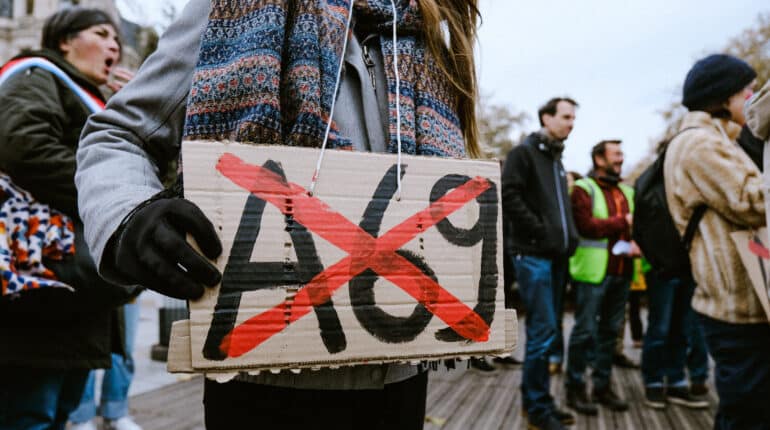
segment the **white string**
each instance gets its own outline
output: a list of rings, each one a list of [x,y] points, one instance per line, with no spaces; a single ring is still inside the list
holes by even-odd
[[[391,0],[391,4],[393,13],[393,49],[396,92],[396,116],[397,158],[397,184],[396,201],[400,201],[402,188],[401,179],[402,150],[401,146],[401,125],[400,102],[400,78],[398,66],[397,23],[397,9],[394,0]],[[353,13],[354,0],[351,0],[349,8],[349,15],[346,24],[343,46],[342,56],[338,70],[330,111],[329,117],[321,149],[319,156],[309,189],[309,195],[313,195],[319,177],[330,132],[337,94],[341,79],[341,74],[344,63],[344,56],[347,49],[348,35],[352,21]]]
[[[397,26],[397,8],[394,0],[391,0],[391,4],[393,13],[393,59],[395,75],[396,94],[396,123],[397,147],[397,173],[396,177],[397,181],[397,186],[396,201],[401,201],[401,191],[402,187],[401,182],[401,163],[402,159],[401,136],[401,125],[400,102],[400,78],[398,64]]]
[[[341,79],[341,75],[344,64],[344,58],[347,48],[348,39],[353,15],[354,0],[350,0],[349,12],[343,37],[343,46],[340,63],[338,68],[336,81],[331,103],[329,115],[322,145],[315,171],[314,172],[309,189],[309,195],[313,195],[314,191],[320,172],[329,136],[338,92]]]

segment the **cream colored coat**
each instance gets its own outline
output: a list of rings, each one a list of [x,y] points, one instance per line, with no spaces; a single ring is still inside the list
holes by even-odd
[[[695,208],[703,204],[708,207],[695,235],[690,253],[693,273],[697,286],[692,302],[693,307],[697,312],[722,321],[733,323],[761,323],[767,320],[729,233],[735,231],[759,227],[765,225],[765,209],[761,173],[735,141],[742,127],[733,122],[715,119],[705,112],[690,112],[685,117],[681,128],[698,127],[681,134],[670,143],[664,166],[664,171],[668,205],[678,229],[682,235]]]

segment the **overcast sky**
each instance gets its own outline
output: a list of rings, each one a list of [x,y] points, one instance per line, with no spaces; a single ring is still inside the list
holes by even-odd
[[[742,30],[755,24],[758,13],[770,11],[770,0],[589,0],[585,1],[563,0],[537,1],[481,0],[482,25],[480,29],[479,76],[482,91],[491,94],[494,101],[529,113],[532,119],[527,130],[538,129],[536,109],[554,95],[569,95],[580,103],[574,130],[567,143],[564,160],[567,169],[585,173],[590,166],[590,147],[603,138],[621,138],[626,154],[626,171],[647,152],[650,139],[662,134],[665,125],[657,111],[681,99],[680,88],[687,71],[699,57],[722,49],[731,37],[740,34]]]
[[[580,102],[575,129],[567,144],[564,161],[567,168],[584,173],[590,166],[589,152],[592,145],[603,138],[621,138],[624,142],[627,169],[648,151],[650,141],[662,133],[664,125],[658,112],[680,97],[680,87],[688,70],[698,58],[723,48],[731,37],[756,24],[756,17],[761,12],[770,12],[770,0],[548,0],[479,0],[483,21],[479,34],[478,64],[481,91],[492,96],[492,102],[530,113],[531,119],[526,131],[538,129],[536,114],[538,106],[554,95],[568,95]],[[158,19],[163,4],[171,2],[179,11],[188,0],[143,0],[140,13],[124,6],[128,0],[118,0],[118,6],[128,19],[153,25],[163,25]]]

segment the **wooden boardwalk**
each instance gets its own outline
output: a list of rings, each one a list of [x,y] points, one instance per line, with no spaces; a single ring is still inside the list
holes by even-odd
[[[510,429],[526,429],[526,419],[521,416],[521,403],[519,387],[521,375],[521,369],[501,369],[486,375],[472,370],[432,371],[429,381],[425,430]],[[643,430],[675,429],[680,430],[703,430],[712,428],[717,402],[713,386],[709,386],[710,409],[697,411],[674,405],[662,411],[650,409],[643,404],[644,394],[640,371],[614,368],[613,373],[613,385],[619,394],[630,401],[631,409],[623,413],[615,413],[601,407],[598,417],[578,416],[578,421],[572,428],[578,430],[638,429]],[[131,398],[131,413],[144,430],[203,430],[202,394],[203,384],[200,376]],[[563,377],[552,377],[552,392],[560,405],[564,402]],[[638,358],[638,350],[629,350],[628,354]]]

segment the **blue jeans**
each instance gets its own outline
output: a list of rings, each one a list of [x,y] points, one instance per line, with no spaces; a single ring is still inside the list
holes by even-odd
[[[554,410],[553,398],[549,394],[549,379],[548,366],[549,354],[556,337],[557,329],[556,303],[561,301],[562,287],[566,281],[566,258],[555,260],[523,255],[516,255],[513,260],[522,301],[526,310],[526,348],[521,386],[523,406],[526,410],[530,421],[534,423],[544,423]]]
[[[719,399],[719,406],[714,421],[714,430],[766,430],[770,428],[770,327],[767,323],[753,324],[731,324],[700,315],[700,321],[708,348],[716,364],[715,373],[715,384]]]
[[[619,330],[624,321],[626,304],[629,292],[630,280],[626,277],[609,275],[601,284],[575,283],[576,293],[576,307],[575,322],[569,341],[566,386],[572,388],[584,387],[585,383],[584,378],[589,350],[595,348],[592,376],[594,390],[603,390],[609,385],[614,352]]]
[[[687,336],[688,328],[692,328],[694,314],[690,304],[695,286],[694,281],[690,278],[661,278],[651,271],[645,275],[647,284],[648,302],[648,328],[643,344],[641,368],[643,380],[646,386],[663,386],[667,383],[671,386],[682,386],[687,385],[685,371],[687,352]]]
[[[564,355],[563,318],[564,314],[564,298],[566,291],[566,287],[568,279],[568,271],[567,264],[563,264],[566,271],[562,277],[558,277],[554,274],[554,308],[557,322],[555,339],[549,351],[549,363],[559,364],[563,363]]]
[[[689,374],[690,383],[696,383],[701,384],[705,383],[708,378],[709,369],[708,356],[708,350],[700,322],[698,320],[696,312],[689,306],[685,325],[685,329],[687,338],[687,366]]]
[[[3,369],[0,373],[0,429],[7,430],[64,430],[68,416],[77,406],[85,385],[88,373],[87,369],[66,370],[50,369]]]
[[[69,419],[76,424],[92,420],[97,414],[107,419],[113,420],[118,419],[128,414],[128,393],[134,372],[134,362],[131,356],[135,339],[139,316],[139,302],[135,302],[124,305],[125,325],[126,357],[112,353],[112,367],[105,370],[102,378],[101,395],[98,411],[95,401],[95,370],[89,373],[87,383],[79,405],[75,411],[71,413]]]

